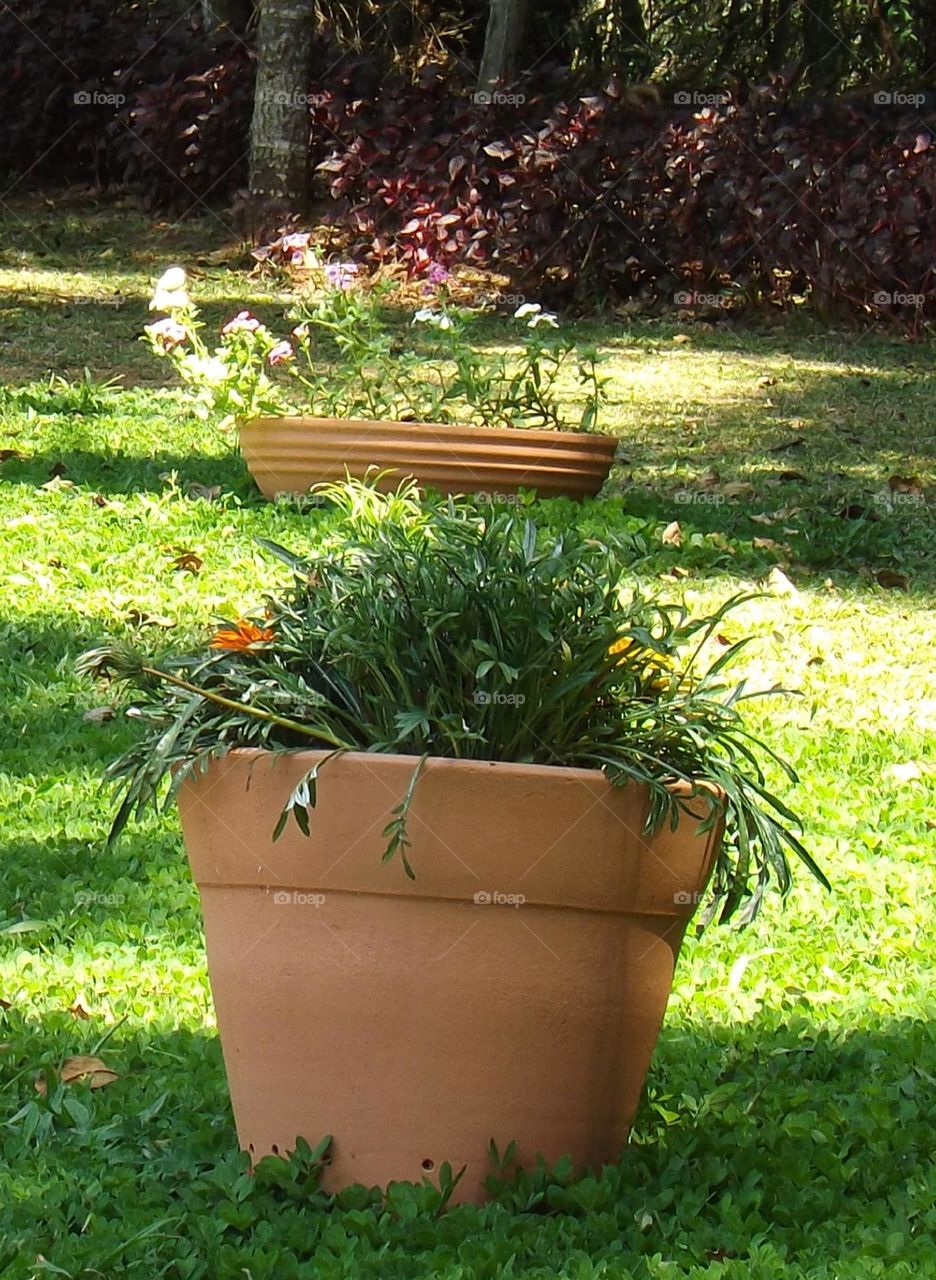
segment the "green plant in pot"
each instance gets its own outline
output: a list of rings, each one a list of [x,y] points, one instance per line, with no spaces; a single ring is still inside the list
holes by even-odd
[[[682,937],[700,899],[705,918],[750,920],[770,883],[787,890],[791,853],[824,879],[795,834],[796,818],[768,785],[761,761],[793,777],[746,728],[742,710],[752,693],[724,677],[739,644],[706,663],[707,642],[739,597],[701,618],[643,594],[630,568],[636,550],[622,541],[536,528],[525,506],[486,508],[449,498],[422,501],[408,484],[390,494],[351,480],[325,491],[340,516],[305,553],[265,544],[289,574],[252,617],[223,624],[199,652],[151,660],[113,645],[83,655],[80,668],[130,685],[140,739],[106,771],[121,792],[114,833],[150,803],[177,798],[189,857],[204,909],[209,968],[240,1141],[256,1156],[334,1135],[326,1186],[419,1178],[447,1161],[466,1170],[458,1195],[482,1195],[490,1140],[524,1162],[570,1155],[579,1168],[614,1160],[626,1137],[660,1026]]]
[[[313,484],[366,475],[374,467],[385,474],[381,487],[394,487],[404,475],[442,492],[516,493],[520,487],[577,497],[596,493],[608,474],[615,453],[615,438],[595,432],[606,387],[595,349],[580,346],[558,327],[557,319],[534,302],[521,305],[514,316],[516,351],[499,350],[477,340],[478,316],[446,307],[442,298],[416,311],[408,325],[393,324],[381,289],[360,284],[352,266],[325,267],[318,293],[294,308],[287,336],[279,336],[245,310],[224,325],[216,342],[210,340],[181,268],[170,269],[158,284],[151,306],[166,315],[146,327],[145,336],[156,355],[169,360],[192,394],[196,412],[236,431],[253,478],[268,497],[283,492],[306,493]]]

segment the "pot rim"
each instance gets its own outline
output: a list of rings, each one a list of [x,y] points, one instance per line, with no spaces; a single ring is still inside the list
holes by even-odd
[[[344,427],[375,431],[391,428],[407,431],[429,431],[433,433],[468,433],[482,438],[509,439],[525,439],[537,442],[554,441],[558,438],[570,437],[596,445],[608,446],[616,450],[620,438],[610,433],[561,429],[490,426],[457,423],[407,422],[391,419],[338,418],[307,414],[285,414],[281,415],[261,415],[241,420],[237,425],[238,431],[254,427],[261,429],[272,424],[295,427],[304,425],[325,424],[339,429]]]
[[[573,766],[530,764],[522,762],[450,757],[426,756],[423,771],[450,770],[457,772],[467,766],[493,769],[505,775],[512,773],[525,777],[562,777],[569,780],[584,780],[601,779],[610,789],[619,789],[601,769]],[[222,760],[228,757],[275,760],[280,757],[316,757],[320,759],[336,754],[335,748],[285,748],[281,750],[253,747],[231,747],[221,756],[213,759]],[[354,762],[373,764],[382,761],[411,764],[414,769],[418,764],[421,756],[409,754],[339,750],[336,759],[345,759]],[[693,798],[706,794],[724,803],[726,793],[717,783],[706,779],[696,779],[695,786],[682,780],[675,781],[667,788],[678,797]],[[624,785],[647,786],[634,778]]]

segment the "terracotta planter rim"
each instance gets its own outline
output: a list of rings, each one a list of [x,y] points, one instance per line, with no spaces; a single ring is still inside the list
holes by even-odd
[[[595,431],[579,431],[572,428],[539,428],[492,426],[457,423],[439,423],[420,420],[408,421],[387,419],[346,418],[297,413],[277,415],[262,415],[239,420],[236,428],[253,427],[262,428],[268,424],[297,425],[327,424],[372,430],[383,428],[419,429],[436,431],[440,433],[453,432],[477,433],[482,438],[516,439],[518,435],[536,442],[551,441],[563,436],[572,436],[581,441],[599,442],[616,449],[620,439],[610,433]]]
[[[499,761],[471,758],[428,756],[423,769],[458,769],[463,766],[481,767],[486,766],[507,775],[514,773],[522,776],[561,777],[572,780],[604,779],[610,788],[615,785],[600,769],[574,766],[531,764],[512,761]],[[264,758],[272,760],[284,755],[292,757],[306,756],[323,758],[334,753],[335,748],[291,748],[278,751],[269,748],[233,747],[226,754],[241,758],[251,757],[257,760]],[[397,761],[411,763],[414,770],[420,759],[418,755],[395,753],[352,751],[341,751],[341,758],[353,762]],[[724,790],[711,780],[699,779],[695,783],[697,795],[704,792],[722,800],[725,796]],[[692,796],[692,785],[678,779],[667,788],[677,796]],[[633,779],[632,785],[644,785]]]

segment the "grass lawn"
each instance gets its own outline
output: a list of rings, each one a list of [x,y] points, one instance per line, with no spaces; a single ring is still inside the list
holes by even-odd
[[[778,567],[787,578],[733,617],[729,639],[753,632],[745,673],[801,694],[760,704],[759,725],[800,770],[801,784],[789,798],[805,817],[808,844],[835,885],[831,896],[802,874],[786,903],[773,900],[747,931],[713,930],[687,941],[649,1086],[621,1164],[590,1177],[531,1172],[485,1207],[440,1212],[433,1188],[394,1187],[384,1203],[361,1187],[326,1201],[302,1157],[249,1178],[236,1144],[206,978],[200,919],[174,816],[148,820],[105,853],[109,800],[97,786],[102,765],[133,733],[130,722],[102,719],[102,693],[73,677],[74,655],[105,636],[158,647],[203,641],[211,619],[249,609],[275,570],[253,539],[261,534],[301,550],[319,536],[328,513],[260,502],[229,439],[196,421],[137,338],[151,281],[174,260],[195,265],[208,315],[219,319],[245,304],[273,322],[288,301],[280,284],[222,266],[228,232],[216,222],[153,227],[134,211],[38,203],[0,214],[0,681],[5,731],[0,742],[0,1098],[0,1277],[169,1277],[173,1280],[521,1277],[540,1280],[793,1280],[936,1275],[936,1072],[934,900],[933,447],[936,398],[932,346],[804,322],[705,325],[608,317],[581,327],[608,350],[622,457],[605,496],[580,508],[589,529],[626,528],[643,539],[638,570],[668,594],[705,604],[764,581]],[[65,1058],[98,1054],[118,1077],[98,1090],[56,1079]],[[121,374],[120,389],[95,400],[78,387],[85,365],[98,380]],[[69,376],[71,390],[48,386],[49,372]],[[661,540],[673,520],[682,545]]]

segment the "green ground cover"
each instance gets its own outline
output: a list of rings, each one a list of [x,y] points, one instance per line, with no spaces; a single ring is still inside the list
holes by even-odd
[[[768,593],[731,617],[728,639],[755,634],[743,666],[754,679],[799,689],[798,699],[762,704],[759,726],[797,766],[809,846],[835,885],[830,896],[802,874],[787,903],[772,901],[748,931],[715,931],[687,942],[647,1092],[621,1164],[593,1177],[532,1174],[484,1208],[440,1213],[433,1189],[396,1187],[383,1205],[362,1189],[329,1201],[317,1194],[307,1158],[249,1179],[236,1147],[207,984],[199,916],[175,820],[149,820],[105,853],[109,800],[97,787],[102,764],[132,733],[131,723],[101,720],[101,694],[71,674],[75,654],[107,635],[157,646],[203,640],[213,619],[249,609],[272,573],[257,534],[300,550],[315,542],[330,515],[302,504],[260,502],[229,439],[194,419],[158,364],[137,341],[152,280],[173,260],[196,266],[208,313],[220,319],[245,304],[273,322],[288,300],[282,282],[219,265],[228,232],[216,222],[154,228],[131,210],[15,206],[0,218],[0,677],[5,732],[0,740],[0,822],[0,1276],[28,1276],[307,1277],[743,1278],[832,1280],[936,1274],[936,1044],[933,979],[934,682],[932,460],[936,398],[932,346],[806,324],[696,325],[608,317],[581,326],[609,352],[614,395],[609,420],[623,445],[607,494],[580,509],[587,528],[624,528],[640,538],[639,570],[668,593],[704,604],[767,581]],[[73,1054],[99,1054],[119,1077],[102,1089],[58,1082],[55,1071]],[[112,393],[80,389],[85,365],[95,381],[122,376]],[[492,319],[484,340],[500,342],[506,330]]]

